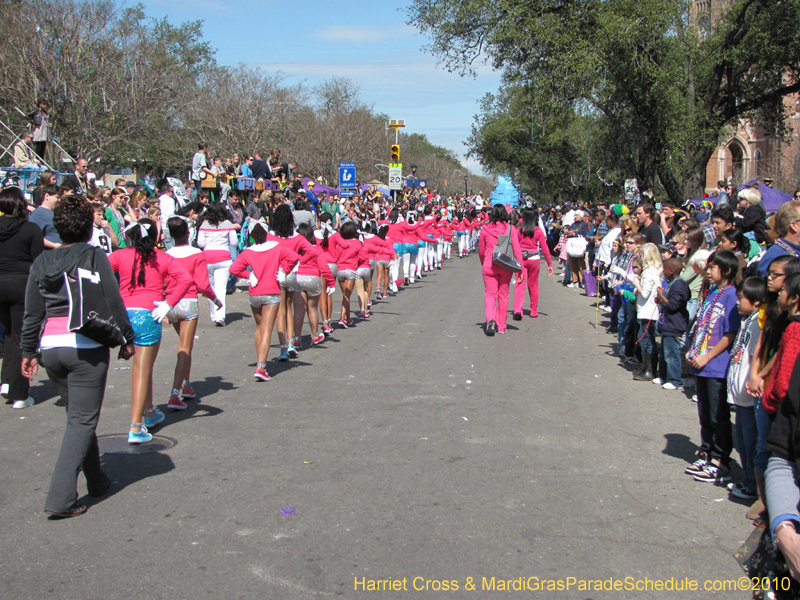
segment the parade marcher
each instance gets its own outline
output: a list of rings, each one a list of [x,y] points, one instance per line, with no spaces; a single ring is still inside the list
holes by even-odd
[[[553,275],[552,259],[546,241],[545,235],[539,225],[538,211],[531,209],[525,209],[522,214],[522,218],[519,228],[519,235],[523,269],[521,273],[523,277],[523,282],[515,286],[513,320],[521,320],[522,316],[526,283],[529,294],[530,304],[530,317],[538,317],[539,277],[541,258],[543,254],[547,265],[548,278]]]
[[[485,334],[492,337],[495,333],[502,334],[506,332],[506,323],[510,281],[511,283],[512,272],[494,264],[492,258],[493,252],[500,235],[510,235],[514,256],[521,266],[523,262],[517,228],[510,227],[508,213],[504,206],[497,205],[492,208],[491,223],[485,226],[480,237],[479,250],[479,255],[485,287],[484,301],[486,317]],[[516,284],[520,285],[523,280],[522,273],[516,273]]]

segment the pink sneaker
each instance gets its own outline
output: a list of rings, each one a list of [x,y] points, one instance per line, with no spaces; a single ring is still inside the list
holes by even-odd
[[[186,384],[182,386],[182,390],[181,395],[183,398],[194,399],[196,398],[196,394],[191,385],[192,384]]]
[[[167,407],[173,410],[184,410],[189,406],[181,400],[177,395],[171,395],[167,405]]]
[[[312,345],[317,345],[321,343],[325,340],[325,335],[321,333],[320,334],[311,336],[311,341]]]
[[[272,379],[271,378],[265,369],[260,368],[256,368],[254,375],[255,379],[263,381],[269,381]]]

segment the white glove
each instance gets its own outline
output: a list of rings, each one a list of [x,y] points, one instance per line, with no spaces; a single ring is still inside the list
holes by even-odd
[[[258,280],[254,273],[250,272],[248,279],[250,287],[254,287],[258,284]]]
[[[327,288],[326,289],[327,295],[333,295],[333,294],[335,291],[335,287],[329,287]]]
[[[151,314],[153,319],[157,322],[161,322],[167,314],[172,308],[166,301],[155,301],[156,308],[152,310]]]
[[[620,277],[626,277],[626,272],[620,267],[616,265],[612,267],[611,266],[610,272]]]
[[[283,283],[286,279],[286,274],[280,267],[277,272],[277,277],[276,275],[277,280],[279,283]]]

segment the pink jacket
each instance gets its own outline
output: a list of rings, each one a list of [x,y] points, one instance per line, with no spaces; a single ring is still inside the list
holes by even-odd
[[[198,292],[202,294],[213,301],[217,296],[211,287],[208,274],[208,264],[206,260],[204,252],[196,248],[189,246],[176,246],[167,251],[167,254],[171,256],[182,265],[192,278],[193,282],[183,297],[185,299],[198,299]],[[167,289],[169,294],[171,284],[174,285],[174,281],[168,278],[167,285]]]
[[[154,303],[163,299],[164,282],[168,281],[166,301],[172,308],[185,296],[193,282],[191,276],[181,264],[166,253],[156,249],[154,258],[145,265],[145,286],[131,285],[131,279],[135,264],[135,282],[138,282],[139,269],[141,264],[133,248],[119,249],[108,256],[112,269],[120,275],[120,292],[126,308],[138,308],[151,310],[156,307]]]
[[[538,226],[535,230],[533,237],[527,237],[521,234],[519,236],[521,250],[532,252],[539,252],[544,256],[548,266],[552,267],[552,260],[550,252],[546,242],[546,238],[541,229]]]
[[[246,268],[250,266],[258,281],[257,286],[248,288],[250,296],[281,294],[281,289],[276,277],[280,267],[286,275],[291,272],[300,260],[300,256],[286,245],[280,244],[273,236],[273,240],[247,248],[239,255],[230,267],[230,273],[237,277],[248,278],[250,274]]]
[[[337,239],[337,265],[339,271],[350,270],[354,271],[358,269],[359,255],[362,248],[362,244],[359,240],[355,239],[346,240],[341,237]]]
[[[491,223],[483,227],[479,243],[479,257],[482,264],[484,273],[491,273],[502,268],[494,266],[492,259],[492,255],[499,236],[508,234],[510,229],[513,253],[521,265],[523,261],[521,250],[518,230],[508,223],[500,222],[495,223]]]
[[[321,247],[315,245],[301,257],[297,275],[320,276],[324,278],[328,287],[335,287],[335,281],[327,262],[326,254]]]

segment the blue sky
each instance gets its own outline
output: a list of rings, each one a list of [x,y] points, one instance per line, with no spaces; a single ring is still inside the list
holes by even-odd
[[[406,121],[406,133],[425,133],[431,142],[454,151],[463,159],[466,149],[462,142],[470,135],[474,115],[478,112],[478,101],[488,92],[497,91],[501,76],[486,66],[479,67],[477,78],[461,77],[438,66],[436,58],[423,49],[429,41],[406,23],[405,5],[360,0],[351,2],[247,0],[229,4],[207,0],[145,0],[146,14],[156,17],[166,16],[174,25],[189,20],[203,20],[205,37],[217,51],[217,62],[228,65],[242,63],[272,72],[280,71],[289,77],[289,82],[303,82],[313,86],[332,76],[346,76],[360,85],[362,100],[374,106],[375,111]],[[463,161],[475,174],[481,169],[475,160]]]

